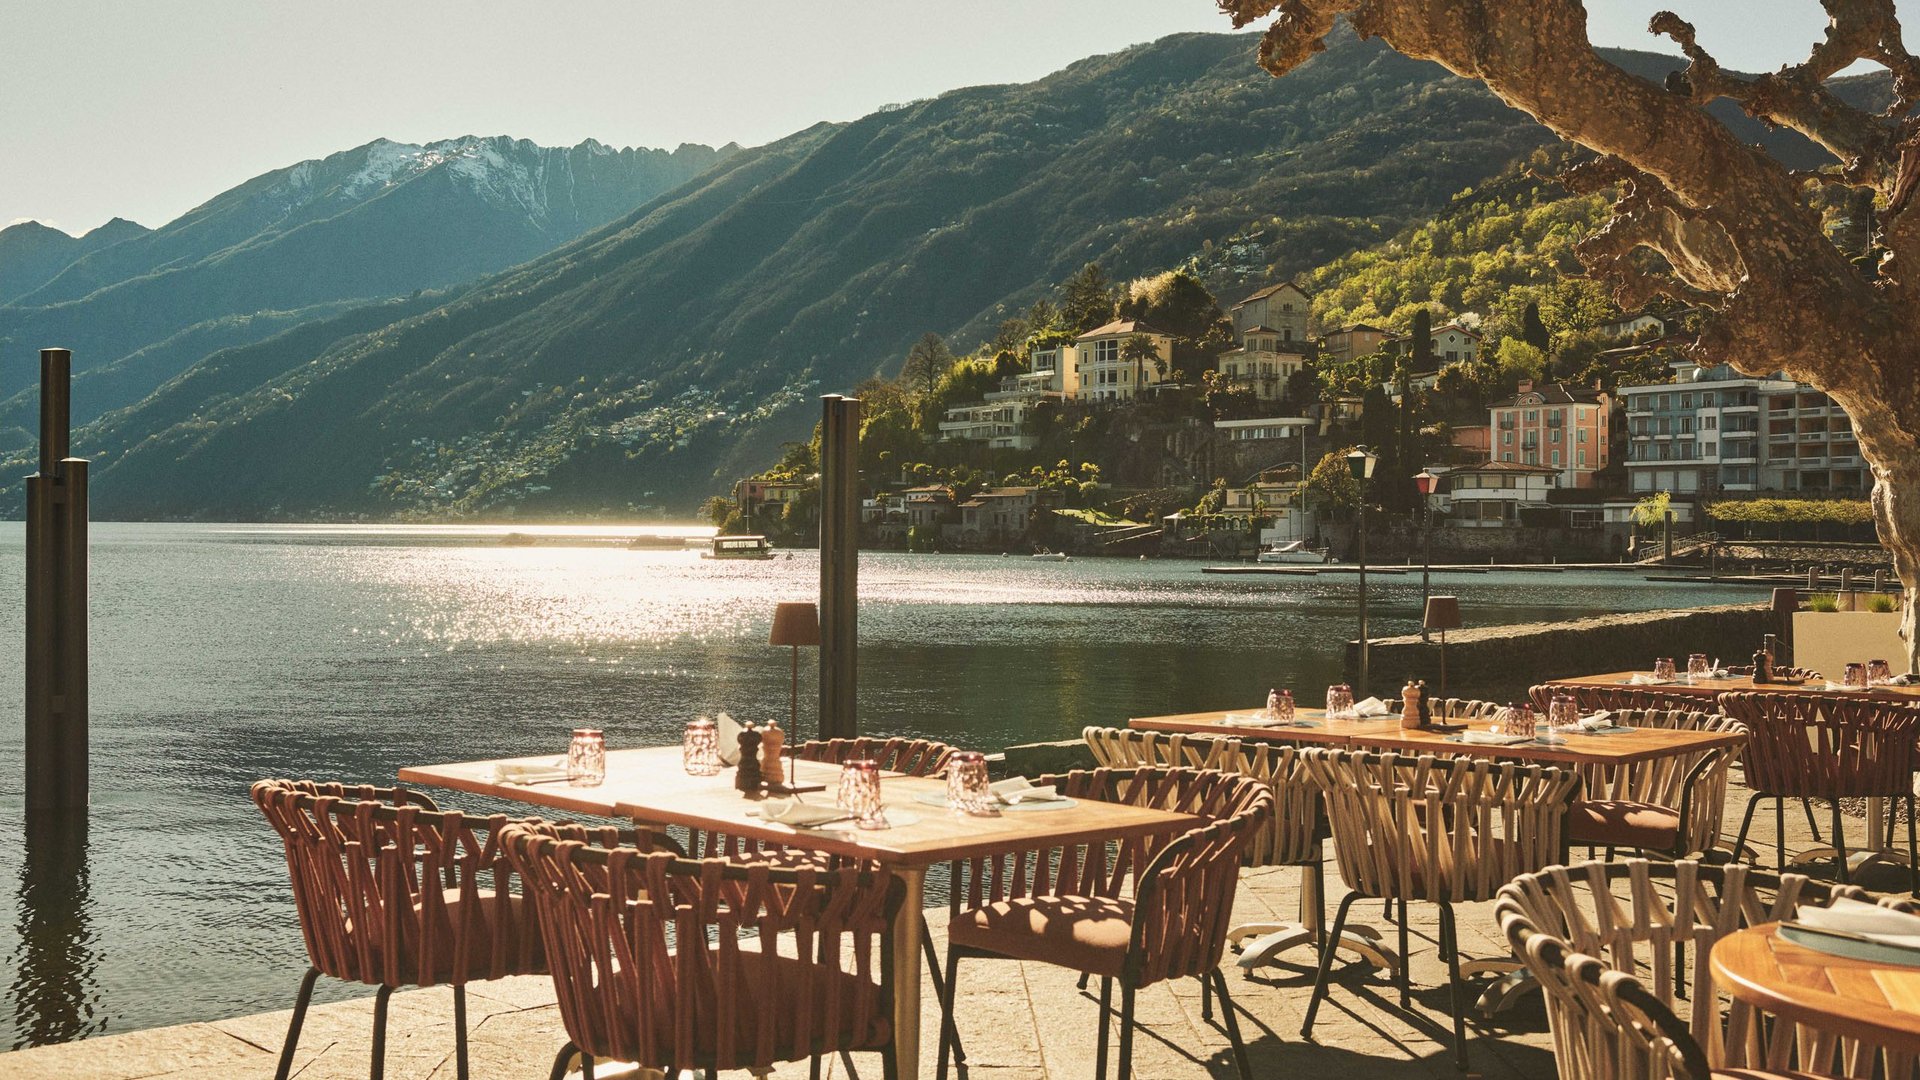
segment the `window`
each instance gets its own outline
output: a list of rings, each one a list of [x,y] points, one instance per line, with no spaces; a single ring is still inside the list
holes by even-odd
[[[1282,328],[1282,340],[1289,341],[1293,341],[1292,330],[1289,326],[1288,328]],[[1288,306],[1290,310],[1291,305]]]
[[[1703,392],[1701,395],[1701,403],[1702,407],[1712,407],[1715,403],[1715,395],[1711,392]]]
[[[1502,445],[1511,446],[1513,442],[1513,434],[1511,430],[1502,432]],[[1510,456],[1507,460],[1511,460]]]
[[[1510,462],[1514,461],[1512,452],[1503,453],[1502,460],[1505,462]]]
[[[1119,340],[1110,338],[1094,341],[1094,363],[1109,363],[1119,360],[1120,344]]]
[[[1527,423],[1532,424],[1536,423],[1538,419],[1538,410],[1526,410],[1525,419]]]
[[[1561,465],[1561,453],[1558,449],[1551,452],[1551,464],[1556,467]]]
[[[1291,302],[1282,304],[1282,310],[1286,312],[1291,312],[1294,310],[1293,305]]]
[[[1556,444],[1561,442],[1561,430],[1557,428],[1550,429],[1550,437],[1549,441]]]
[[[1576,441],[1581,444],[1585,444],[1588,440],[1589,431],[1585,427],[1578,429]]]
[[[1715,416],[1706,416],[1701,419],[1701,426],[1702,430],[1717,430],[1719,417]]]
[[[1692,408],[1692,394],[1688,393],[1684,393],[1680,395],[1680,406],[1683,410]]]
[[[1577,451],[1577,465],[1582,468],[1586,467],[1587,463],[1587,451],[1583,448]]]
[[[1671,408],[1671,394],[1663,393],[1657,396],[1657,408],[1663,410],[1667,410]]]
[[[1709,442],[1702,444],[1703,449],[1702,452],[1704,457],[1711,458],[1716,456],[1717,444]]]
[[[1679,420],[1679,433],[1684,434],[1691,434],[1694,429],[1694,421],[1692,417],[1681,417]]]

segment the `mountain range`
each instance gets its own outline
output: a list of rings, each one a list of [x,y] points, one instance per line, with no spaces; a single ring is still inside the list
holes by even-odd
[[[95,458],[95,514],[105,517],[261,518],[622,514],[650,505],[681,509],[778,456],[781,440],[804,438],[818,415],[812,397],[896,368],[909,345],[930,329],[968,347],[1089,260],[1121,280],[1196,258],[1223,299],[1388,240],[1553,137],[1474,83],[1346,34],[1288,79],[1269,79],[1253,64],[1253,36],[1185,34],[1077,63],[1035,83],[963,89],[840,124],[820,124],[760,148],[713,151],[705,171],[619,216],[570,240],[498,273],[461,281],[460,242],[403,220],[404,205],[369,209],[362,241],[393,257],[424,244],[444,254],[411,293],[374,266],[354,275],[312,270],[320,244],[265,250],[338,214],[221,251],[260,274],[294,260],[308,269],[248,302],[291,314],[249,342],[219,340],[218,315],[183,325],[197,340],[150,363],[129,352],[107,366],[149,364],[86,408],[96,419],[75,437],[76,452]],[[79,257],[16,302],[38,320],[67,304],[85,304],[123,324],[152,305],[133,288],[210,260],[172,256],[167,227]],[[1822,160],[1806,142],[1728,114],[1741,133],[1800,167]],[[383,152],[377,143],[348,153],[328,182],[345,199]],[[71,322],[0,324],[9,348],[50,343],[45,327],[88,332]],[[1679,63],[1659,54],[1612,52],[1611,60],[1655,80]],[[500,247],[537,245],[525,232],[533,199],[506,199],[520,210]],[[418,173],[443,191],[464,182],[444,161]],[[288,189],[286,170],[228,193]],[[152,330],[135,330],[101,350],[124,349]],[[184,304],[204,294],[189,285],[167,295]],[[1869,97],[1885,89],[1864,79],[1848,93]],[[137,398],[141,380],[165,377]]]

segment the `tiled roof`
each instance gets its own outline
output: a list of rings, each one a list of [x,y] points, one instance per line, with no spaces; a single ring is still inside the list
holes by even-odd
[[[1139,320],[1122,319],[1114,321],[1079,335],[1076,340],[1082,341],[1100,337],[1136,334],[1154,334],[1166,337],[1165,333]]]
[[[1310,299],[1311,295],[1296,283],[1291,281],[1287,281],[1265,287],[1251,294],[1234,306],[1237,307],[1265,297],[1273,295],[1283,290],[1291,289]]]
[[[1453,471],[1457,474],[1482,473],[1512,473],[1557,474],[1560,470],[1547,466],[1525,464],[1516,462],[1491,461],[1483,464],[1462,467]]]
[[[1549,383],[1535,386],[1525,394],[1517,394],[1492,403],[1488,408],[1509,408],[1519,406],[1523,397],[1539,397],[1539,402],[1530,401],[1526,404],[1597,404],[1602,392],[1592,387],[1559,383]]]

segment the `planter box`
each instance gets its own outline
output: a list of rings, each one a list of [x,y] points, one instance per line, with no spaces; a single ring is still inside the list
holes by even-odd
[[[1888,659],[1896,673],[1905,669],[1905,646],[1898,633],[1901,614],[1858,611],[1821,612],[1801,611],[1793,613],[1793,664],[1815,670],[1836,682],[1840,681],[1847,663],[1879,659]]]

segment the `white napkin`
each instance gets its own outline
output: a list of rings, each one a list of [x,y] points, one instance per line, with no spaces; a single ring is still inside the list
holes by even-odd
[[[1797,912],[1797,921],[1809,926],[1858,934],[1887,944],[1910,948],[1920,948],[1920,915],[1907,914],[1873,904],[1846,898],[1838,898],[1828,908],[1804,907]]]
[[[529,764],[503,763],[492,766],[492,780],[497,783],[523,785],[560,781],[569,778],[566,767],[556,764]]]
[[[1660,685],[1668,681],[1646,673],[1634,673],[1627,681],[1627,685]]]
[[[719,756],[723,764],[730,766],[738,764],[740,753],[738,737],[742,729],[724,710],[715,716]]]
[[[1035,786],[1024,777],[1013,777],[989,785],[989,791],[1004,804],[1011,805],[1031,801],[1049,801],[1059,798],[1054,786]]]
[[[764,819],[800,828],[817,826],[833,821],[847,819],[847,812],[833,805],[805,803],[796,798],[783,800],[770,800],[762,806],[761,815]]]
[[[1582,730],[1589,731],[1604,729],[1614,726],[1614,722],[1610,711],[1603,710],[1592,715],[1583,717],[1579,720],[1578,725]]]
[[[1263,711],[1252,713],[1229,713],[1221,722],[1222,726],[1247,727],[1262,727],[1273,726],[1294,722],[1281,720]]]
[[[1851,692],[1863,689],[1856,687],[1850,687],[1840,683],[1836,683],[1830,680],[1825,682],[1824,689],[1830,692]]]
[[[1353,714],[1362,718],[1387,716],[1391,712],[1384,701],[1376,697],[1369,697],[1355,703],[1353,707]]]
[[[1499,734],[1485,731],[1469,731],[1461,733],[1461,741],[1467,744],[1505,746],[1530,741],[1529,736]]]

